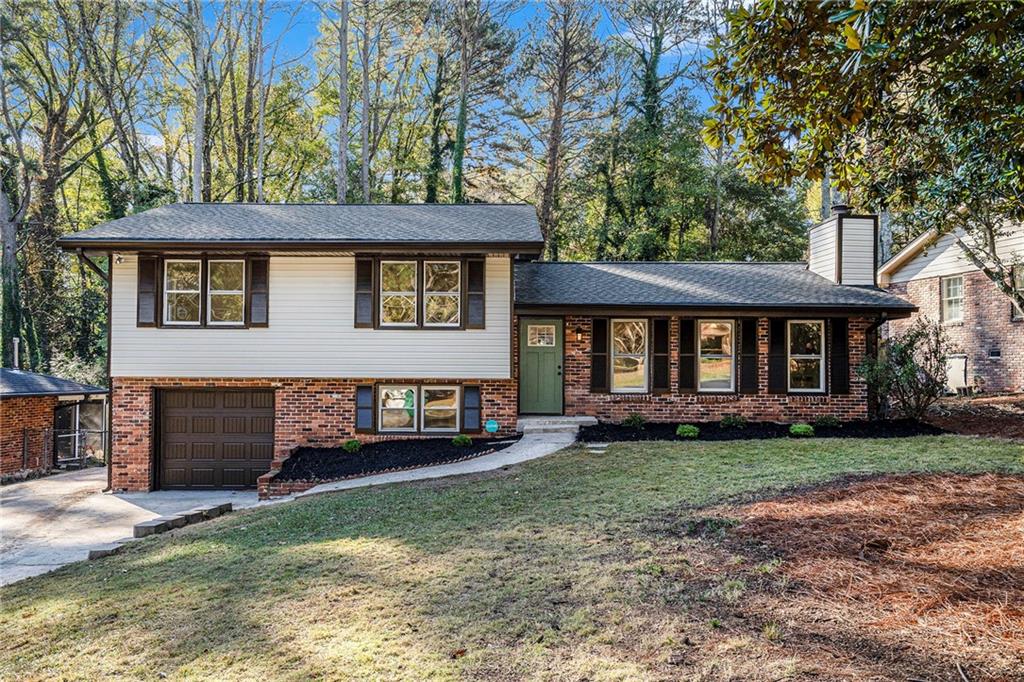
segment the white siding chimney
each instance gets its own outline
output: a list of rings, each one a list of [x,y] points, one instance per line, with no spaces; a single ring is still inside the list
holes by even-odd
[[[832,216],[823,222],[811,228],[809,232],[809,246],[808,269],[817,274],[837,284],[874,286],[875,282],[878,218],[874,215],[852,215],[846,205],[834,205],[832,209]]]

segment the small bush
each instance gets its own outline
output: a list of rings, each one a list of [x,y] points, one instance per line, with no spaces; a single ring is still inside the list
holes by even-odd
[[[834,428],[838,427],[842,424],[839,419],[833,415],[823,415],[814,420],[813,426],[816,428]]]
[[[747,425],[747,419],[741,415],[726,415],[720,422],[720,427],[724,429],[744,429]]]
[[[359,451],[361,447],[361,442],[356,439],[349,439],[342,444],[342,449],[350,453],[354,453]]]
[[[790,435],[794,437],[814,437],[814,429],[810,424],[794,424],[790,426],[789,431]]]
[[[643,428],[646,422],[646,418],[642,415],[638,413],[631,413],[625,417],[622,423],[625,426],[639,430]]]
[[[681,424],[677,426],[676,433],[678,437],[693,439],[697,438],[699,435],[699,429],[697,426],[690,424]]]
[[[459,434],[452,438],[452,444],[457,447],[466,447],[472,445],[472,439],[467,435],[463,434]]]

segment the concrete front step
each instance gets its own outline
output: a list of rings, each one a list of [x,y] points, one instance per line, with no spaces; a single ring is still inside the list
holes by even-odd
[[[585,416],[529,416],[519,418],[516,430],[524,434],[549,433],[560,433],[577,434],[580,426],[597,424],[596,418]]]

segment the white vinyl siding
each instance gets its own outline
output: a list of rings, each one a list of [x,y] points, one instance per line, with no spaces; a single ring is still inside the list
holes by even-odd
[[[486,267],[486,329],[371,329],[354,327],[355,258],[351,256],[271,256],[269,264],[269,327],[242,329],[149,328],[136,326],[137,256],[123,253],[113,267],[111,372],[115,376],[166,377],[306,377],[425,379],[429,378],[478,379],[510,377],[511,262],[508,256],[488,256]]]
[[[972,272],[978,270],[965,255],[956,243],[956,236],[951,232],[940,237],[932,246],[928,247],[891,275],[891,281],[896,283]],[[1024,259],[1024,226],[1020,225],[1012,228],[997,240],[996,251],[1000,258],[1008,262],[1017,262]]]
[[[845,285],[873,285],[875,269],[875,236],[874,221],[869,218],[856,218],[844,217],[842,224],[843,253],[842,258],[842,275],[841,282]]]
[[[831,281],[836,282],[836,242],[837,218],[832,218],[812,228],[809,233],[809,255],[808,266],[809,270]]]

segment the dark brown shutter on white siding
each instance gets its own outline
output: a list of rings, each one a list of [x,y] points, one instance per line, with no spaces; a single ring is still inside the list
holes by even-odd
[[[462,418],[461,423],[463,432],[473,433],[481,431],[481,398],[479,386],[464,386],[462,392]]]
[[[738,320],[739,332],[739,393],[746,394],[756,394],[758,390],[758,371],[757,334],[758,318],[742,318]]]
[[[655,318],[651,320],[652,338],[652,350],[651,383],[653,393],[667,393],[671,391],[670,370],[670,344],[669,340],[670,334],[670,318]]]
[[[358,432],[372,432],[374,429],[375,406],[374,401],[374,387],[371,385],[360,385],[356,387],[356,411],[355,430]]]
[[[354,306],[354,326],[358,328],[374,328],[374,315],[375,311],[374,298],[374,260],[370,258],[356,258],[356,267],[355,297]]]
[[[592,318],[591,351],[591,392],[609,392],[609,322],[607,318]]]
[[[849,359],[848,322],[847,318],[833,318],[828,321],[828,334],[830,341],[829,346],[830,350],[829,363],[829,390],[830,394],[844,395],[850,393],[849,376]]]
[[[248,314],[250,327],[268,327],[269,313],[269,257],[254,257],[249,259],[249,298]]]
[[[768,386],[768,393],[783,394],[788,392],[788,374],[786,340],[786,320],[779,318],[770,318],[769,323]]]
[[[158,317],[158,301],[159,261],[158,257],[144,256],[138,256],[137,312],[137,327],[151,327],[157,325]]]
[[[482,259],[471,259],[466,262],[467,275],[466,280],[466,289],[463,299],[463,304],[466,318],[465,327],[471,329],[485,329],[485,301],[486,261]]]
[[[697,389],[697,355],[696,320],[684,318],[680,320],[679,373],[679,390],[683,393],[694,393]]]

